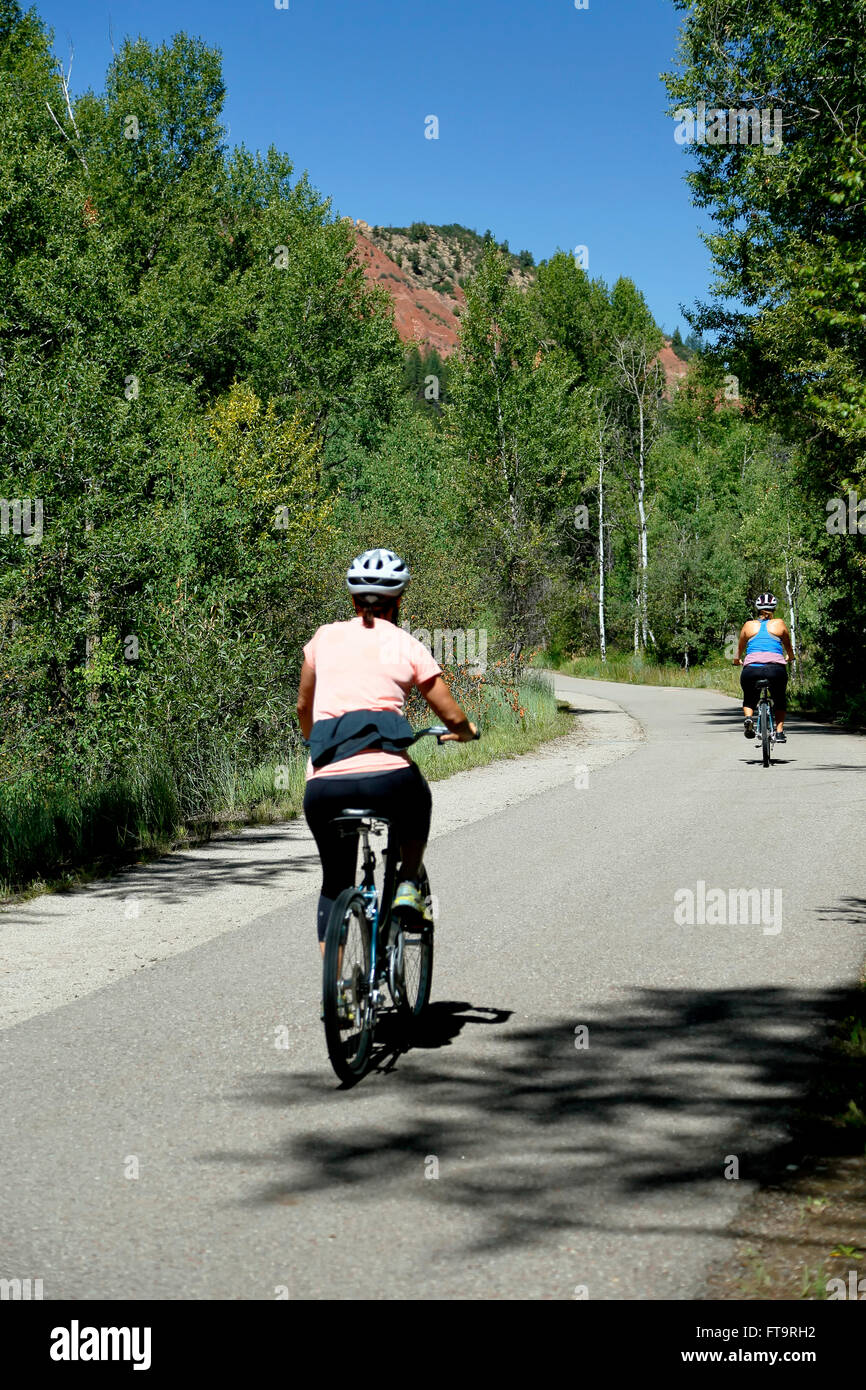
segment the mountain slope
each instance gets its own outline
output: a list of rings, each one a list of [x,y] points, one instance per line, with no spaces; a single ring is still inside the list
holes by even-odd
[[[369,282],[386,288],[394,303],[395,323],[402,342],[416,342],[421,349],[434,348],[445,358],[455,351],[459,343],[460,321],[466,302],[462,283],[476,271],[486,244],[485,238],[455,223],[441,228],[417,223],[409,228],[372,227],[361,219],[354,222],[357,255]],[[676,355],[667,337],[658,357],[665,372],[668,394],[672,394],[689,373],[689,364]],[[535,280],[535,267],[527,262],[528,252],[515,257],[511,252],[511,279],[524,292]]]
[[[451,284],[450,293],[433,289],[422,283],[421,277],[388,256],[366,233],[367,224],[359,222],[356,226],[356,253],[370,284],[384,286],[394,302],[395,323],[400,337],[404,342],[417,342],[420,347],[433,347],[443,356],[448,356],[456,349],[459,337],[459,317],[466,304],[463,288]]]
[[[486,246],[494,240],[489,232],[483,236],[459,224],[440,226],[417,223],[408,228],[374,227],[360,221],[357,226],[379,249],[405,271],[412,285],[449,295],[478,270]],[[529,251],[514,255],[504,241],[499,248],[510,258],[512,280],[521,289],[526,289],[535,277],[534,263]]]

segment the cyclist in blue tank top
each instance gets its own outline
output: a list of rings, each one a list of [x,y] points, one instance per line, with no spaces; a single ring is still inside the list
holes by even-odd
[[[755,738],[754,711],[757,703],[759,687],[762,681],[766,681],[773,699],[777,743],[787,742],[784,732],[788,675],[787,664],[794,656],[789,632],[783,620],[774,616],[777,598],[769,592],[759,595],[755,602],[757,618],[746,621],[740,633],[738,652],[733,664],[742,666],[741,681],[744,697],[744,733],[747,739]]]

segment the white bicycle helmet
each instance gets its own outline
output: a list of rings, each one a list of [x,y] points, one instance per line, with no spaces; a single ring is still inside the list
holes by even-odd
[[[354,559],[347,573],[347,587],[353,596],[372,599],[398,596],[405,590],[410,578],[410,573],[404,561],[392,551],[384,548],[377,548],[366,551]]]
[[[767,591],[756,598],[754,606],[756,610],[764,610],[775,609],[778,603],[776,596]]]

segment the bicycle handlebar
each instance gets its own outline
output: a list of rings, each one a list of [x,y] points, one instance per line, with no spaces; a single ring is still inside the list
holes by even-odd
[[[442,744],[443,736],[451,732],[445,725],[436,725],[427,727],[416,732],[413,743],[426,736],[435,736],[438,744]],[[466,741],[471,741],[480,739],[482,733],[477,728],[472,740],[463,740]]]

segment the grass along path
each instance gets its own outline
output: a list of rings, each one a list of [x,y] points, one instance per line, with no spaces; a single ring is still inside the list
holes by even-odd
[[[555,668],[563,674],[583,679],[594,679],[633,684],[705,689],[710,689],[741,699],[739,679],[740,669],[727,662],[685,668],[671,663],[656,663],[634,654],[609,653],[604,663],[599,656],[577,657],[555,663]],[[553,666],[548,658],[539,658],[540,665]]]
[[[101,788],[90,789],[79,795],[58,790],[54,804],[41,797],[0,801],[0,902],[21,901],[41,892],[63,890],[107,876],[130,863],[148,861],[179,848],[207,842],[217,830],[227,832],[247,826],[279,823],[301,815],[305,785],[306,752],[291,748],[284,762],[271,762],[245,774],[226,750],[218,750],[209,768],[202,813],[184,817],[171,814],[172,795],[154,795],[161,785],[159,778],[138,777],[124,794],[100,795]],[[481,741],[459,745],[459,756],[444,758],[432,739],[416,745],[411,754],[429,780],[440,780],[462,771],[526,753],[543,743],[574,731],[574,719],[558,708],[550,680],[533,671],[518,686],[517,714],[499,687],[484,688],[469,715],[482,727]],[[423,724],[436,722],[431,712]]]
[[[609,652],[604,663],[598,655],[576,657],[555,662],[542,653],[537,659],[537,664],[573,677],[631,684],[713,690],[741,701],[740,668],[725,660],[685,668],[673,663],[657,663],[640,654]],[[830,705],[824,688],[819,679],[807,676],[797,680],[789,671],[788,703],[790,709],[800,714],[829,722],[838,721],[856,727],[847,717],[847,712]]]

